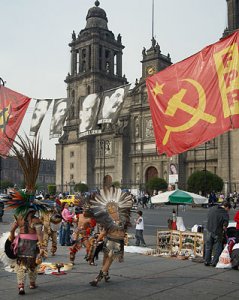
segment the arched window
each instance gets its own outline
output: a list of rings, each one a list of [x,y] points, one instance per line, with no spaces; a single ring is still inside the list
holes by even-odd
[[[111,187],[112,185],[112,177],[110,175],[106,175],[103,179],[103,186]]]
[[[145,182],[147,183],[150,179],[154,177],[158,177],[158,172],[156,168],[152,166],[148,168],[147,169],[145,173]]]

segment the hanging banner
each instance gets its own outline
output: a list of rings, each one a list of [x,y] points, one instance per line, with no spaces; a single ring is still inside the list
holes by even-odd
[[[223,39],[216,43],[206,47],[198,53],[152,76],[147,78],[146,83],[157,148],[159,153],[165,153],[169,156],[180,153],[195,147],[231,129],[239,127],[239,52],[238,48],[239,42],[239,35],[237,32]]]
[[[37,100],[32,117],[30,128],[30,136],[37,136],[37,134],[44,118],[49,108],[52,101],[52,99],[35,99],[33,100]]]
[[[0,85],[0,155],[3,157],[7,155],[10,149],[18,131],[31,99],[21,94],[16,92],[9,89],[4,86]]]
[[[99,113],[98,120],[98,124],[107,123],[116,123],[118,119],[118,116],[123,104],[124,99],[126,96],[130,87],[130,83],[128,85],[120,87],[117,88],[112,90],[106,91],[103,94],[103,101],[100,112]]]
[[[90,135],[99,133],[100,131],[96,129],[97,121],[97,116],[100,104],[100,98],[98,94],[94,93],[95,94],[90,94],[84,98],[81,102],[81,109],[79,113],[80,124],[79,127],[79,137],[83,137],[87,135]]]
[[[178,183],[178,165],[174,163],[170,163],[169,166],[169,184],[174,184]]]
[[[50,133],[49,138],[59,138],[62,134],[63,126],[66,118],[67,112],[67,98],[63,98],[59,99],[54,99],[54,104],[53,108],[51,121],[50,128]]]

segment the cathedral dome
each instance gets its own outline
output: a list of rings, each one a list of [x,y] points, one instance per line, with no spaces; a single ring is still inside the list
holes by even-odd
[[[95,1],[95,6],[89,9],[86,19],[87,23],[86,25],[86,29],[90,28],[97,27],[105,29],[108,29],[107,25],[108,21],[106,14],[106,13],[103,9],[99,7],[100,3],[99,1]]]

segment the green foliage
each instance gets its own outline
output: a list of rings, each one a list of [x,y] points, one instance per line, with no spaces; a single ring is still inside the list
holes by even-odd
[[[168,184],[164,179],[156,177],[154,177],[150,179],[146,184],[146,188],[151,194],[154,191],[166,191],[168,187]]]
[[[25,189],[26,185],[24,180],[20,182],[19,187],[21,189]]]
[[[208,171],[196,171],[189,177],[187,182],[188,186],[188,191],[196,193],[202,192],[203,195],[207,195],[209,193],[213,191],[218,192],[222,191],[224,183],[222,179],[219,176]]]
[[[117,188],[121,187],[120,186],[120,182],[116,181],[114,182],[112,182],[112,186],[116,187]]]
[[[7,180],[2,180],[0,184],[2,189],[6,189],[10,187],[14,187],[14,185],[11,181]]]
[[[56,185],[54,184],[49,184],[48,187],[48,191],[50,195],[55,195],[56,193]]]
[[[77,183],[76,185],[75,183],[74,191],[77,192],[82,192],[80,193],[88,192],[88,186],[86,184],[82,183]]]

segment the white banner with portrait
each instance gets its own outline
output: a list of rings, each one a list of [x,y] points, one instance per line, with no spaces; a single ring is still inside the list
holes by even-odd
[[[55,138],[59,138],[62,134],[62,132],[63,128],[67,113],[67,107],[68,99],[66,98],[62,98],[58,99],[54,99],[54,104],[53,108],[51,121],[50,128],[50,132],[49,137],[50,139]]]
[[[96,130],[97,120],[97,116],[100,104],[100,98],[98,94],[94,93],[95,94],[89,94],[88,96],[84,97],[80,103],[79,120],[80,118],[79,133],[79,137],[83,137],[84,136],[93,134],[97,134],[97,128]]]
[[[52,100],[53,99],[34,99],[32,100],[36,100],[36,104],[33,113],[30,128],[30,136],[37,136],[37,134],[44,118],[51,104]]]
[[[103,94],[103,101],[100,112],[99,113],[98,120],[98,124],[109,123],[116,123],[118,118],[119,113],[122,107],[124,99],[126,96],[130,87],[130,84],[116,88],[112,90],[105,91]]]
[[[170,163],[169,166],[169,184],[173,184],[178,183],[178,165],[175,163]]]

